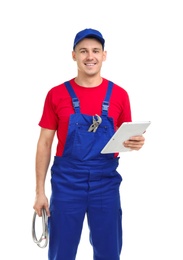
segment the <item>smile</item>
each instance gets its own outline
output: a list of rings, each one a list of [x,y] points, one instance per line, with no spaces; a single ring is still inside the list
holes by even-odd
[[[96,63],[85,63],[86,66],[92,66],[96,65]]]

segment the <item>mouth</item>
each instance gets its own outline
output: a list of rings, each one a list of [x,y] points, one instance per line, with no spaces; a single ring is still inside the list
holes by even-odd
[[[84,62],[85,66],[91,67],[96,65],[96,63],[85,63]]]

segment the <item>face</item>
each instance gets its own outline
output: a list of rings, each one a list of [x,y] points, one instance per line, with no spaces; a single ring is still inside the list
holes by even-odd
[[[75,49],[72,53],[73,60],[77,62],[78,69],[78,73],[83,74],[90,76],[100,74],[100,71],[102,66],[102,62],[106,60],[106,53],[107,52],[102,49],[102,44],[98,41],[95,39],[88,39],[86,38],[81,41],[76,45]]]

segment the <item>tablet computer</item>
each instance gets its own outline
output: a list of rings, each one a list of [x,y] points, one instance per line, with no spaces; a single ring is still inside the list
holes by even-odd
[[[114,153],[130,151],[132,150],[123,146],[123,142],[130,139],[130,137],[138,135],[141,135],[146,131],[147,127],[152,123],[149,121],[142,121],[140,122],[125,122],[119,127],[115,133],[108,142],[102,150],[101,152],[102,154],[109,153]]]

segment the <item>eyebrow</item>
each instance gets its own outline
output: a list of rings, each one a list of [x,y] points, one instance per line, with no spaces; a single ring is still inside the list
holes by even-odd
[[[101,48],[98,48],[96,47],[91,50],[101,50]],[[78,50],[86,50],[88,49],[83,47]]]

